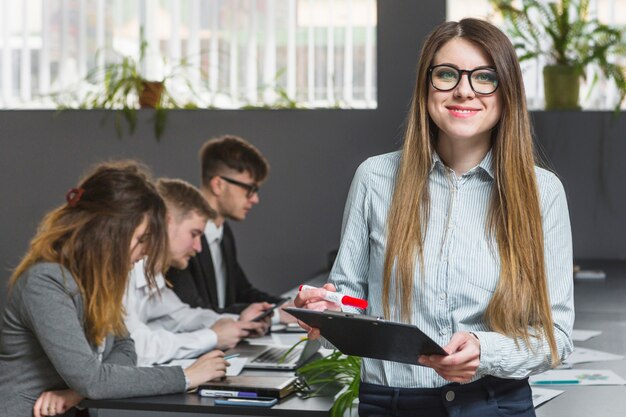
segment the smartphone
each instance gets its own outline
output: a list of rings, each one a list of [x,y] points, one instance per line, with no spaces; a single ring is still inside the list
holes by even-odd
[[[277,398],[266,397],[244,398],[226,397],[228,398],[216,398],[214,401],[215,405],[243,406],[267,407],[271,407],[277,403]]]
[[[260,314],[253,319],[251,320],[254,322],[258,322],[262,320],[271,314],[274,310],[282,305],[290,299],[291,298],[285,298],[272,305],[272,307],[265,310]]]

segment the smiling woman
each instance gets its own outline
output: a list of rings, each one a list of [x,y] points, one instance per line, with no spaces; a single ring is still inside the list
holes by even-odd
[[[417,80],[407,120],[402,151],[371,157],[357,169],[346,204],[340,249],[326,288],[369,300],[367,314],[416,325],[446,350],[449,356],[422,355],[418,367],[363,357],[359,409],[360,417],[405,413],[415,416],[446,416],[495,417],[506,413],[528,417],[535,416],[527,377],[556,365],[572,351],[571,333],[573,318],[571,233],[564,190],[554,174],[536,167],[521,72],[512,44],[499,29],[482,20],[467,19],[439,24],[424,42],[417,70]],[[314,293],[300,294],[294,304],[320,310],[341,308]],[[318,329],[311,329],[310,338],[319,335]]]
[[[492,130],[501,117],[501,95],[498,89],[498,74],[490,57],[483,49],[474,42],[461,38],[456,38],[449,41],[438,50],[434,57],[433,64],[429,70],[429,77],[432,88],[429,93],[428,112],[435,124],[439,128],[438,151],[444,162],[453,156],[448,153],[454,152],[453,147],[478,155],[457,162],[457,166],[451,166],[459,177],[481,161],[476,156],[484,156],[490,147]],[[463,71],[459,68],[472,68]]]

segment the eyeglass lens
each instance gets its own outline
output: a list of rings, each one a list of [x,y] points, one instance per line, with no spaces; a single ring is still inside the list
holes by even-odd
[[[456,87],[459,83],[463,72],[467,72],[469,77],[469,82],[471,87],[476,93],[483,94],[491,94],[497,89],[499,81],[498,75],[494,70],[488,69],[477,69],[469,71],[461,70],[450,66],[440,65],[431,68],[431,84],[437,89],[443,91],[449,91]]]
[[[247,192],[245,197],[250,198],[259,191],[259,187],[255,184],[247,184],[233,179],[228,177],[222,176],[219,177],[229,183],[242,188],[246,190]]]

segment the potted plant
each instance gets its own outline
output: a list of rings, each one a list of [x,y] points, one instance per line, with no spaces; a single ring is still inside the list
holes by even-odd
[[[93,69],[86,75],[83,85],[90,86],[85,93],[70,93],[56,94],[55,99],[60,108],[68,108],[76,106],[83,109],[101,109],[116,110],[114,115],[115,125],[118,136],[122,136],[123,132],[122,122],[124,118],[128,124],[130,133],[134,133],[137,123],[137,109],[142,108],[149,108],[154,109],[154,132],[158,140],[164,131],[167,118],[167,109],[184,108],[198,108],[194,102],[186,102],[183,106],[174,98],[167,86],[168,81],[176,79],[182,82],[192,95],[194,91],[185,71],[189,66],[187,60],[183,59],[178,63],[162,78],[158,80],[147,80],[141,73],[148,43],[142,38],[137,56],[128,56],[113,52],[117,56],[115,61]]]
[[[514,0],[489,0],[493,7],[510,25],[508,30],[521,61],[544,56],[550,63],[543,68],[546,109],[580,109],[578,102],[581,77],[585,79],[585,70],[588,65],[595,65],[607,79],[615,82],[620,95],[616,110],[626,95],[625,68],[608,61],[610,55],[622,55],[626,53],[626,39],[622,30],[603,24],[589,15],[589,0],[560,0],[546,3],[540,0],[521,0],[521,8],[514,7]],[[597,75],[592,82],[596,83]]]

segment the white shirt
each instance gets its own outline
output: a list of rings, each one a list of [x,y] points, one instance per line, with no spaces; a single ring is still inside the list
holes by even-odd
[[[125,323],[130,335],[134,341],[137,354],[138,366],[147,366],[166,363],[175,359],[194,358],[216,347],[217,341],[217,335],[209,328],[220,318],[232,318],[236,320],[238,316],[228,315],[220,315],[210,309],[192,308],[187,304],[183,303],[173,291],[165,285],[164,277],[160,275],[156,277],[157,285],[160,291],[160,296],[155,290],[151,291],[148,287],[144,272],[144,260],[136,263],[130,274],[127,290],[124,300],[124,305],[126,313]]]
[[[429,177],[430,215],[424,242],[424,269],[419,268],[417,259],[414,274],[414,302],[410,324],[416,325],[440,345],[446,345],[454,332],[473,331],[479,338],[481,351],[480,364],[475,379],[488,375],[504,378],[519,379],[550,369],[549,345],[531,337],[529,345],[494,331],[485,320],[484,313],[500,280],[500,258],[495,238],[487,234],[488,209],[494,188],[491,150],[480,163],[459,178],[435,155]],[[340,249],[329,279],[340,292],[369,300],[368,315],[383,316],[382,297],[388,211],[400,163],[401,151],[369,158],[357,170],[348,197],[344,214]],[[571,333],[574,321],[571,230],[565,192],[557,176],[537,167],[535,171],[541,206],[545,263],[557,350],[562,361],[570,354],[573,348]],[[361,381],[394,387],[427,388],[440,387],[448,383],[431,368],[367,358],[363,358]],[[392,287],[389,297],[392,320],[401,321],[395,292]],[[354,308],[344,307],[346,311],[357,312]]]
[[[218,302],[219,309],[223,309],[225,307],[226,287],[226,268],[222,254],[221,245],[224,228],[223,223],[221,226],[217,227],[215,223],[209,220],[206,225],[204,233],[208,243],[210,251],[214,269]]]

